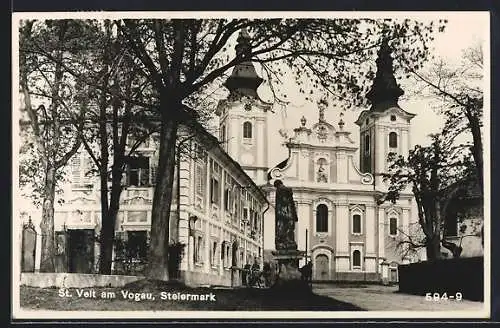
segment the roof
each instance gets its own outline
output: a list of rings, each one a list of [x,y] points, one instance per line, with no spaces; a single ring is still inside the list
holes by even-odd
[[[384,111],[380,108],[376,110],[371,110],[373,109],[362,111],[358,117],[358,118],[354,123],[358,125],[359,126],[363,125],[366,118],[366,117],[371,116],[383,116],[386,112],[391,111],[395,111],[400,115],[410,120],[417,115],[404,110],[400,107],[397,105],[395,106],[391,106],[385,107]]]
[[[377,65],[377,71],[371,88],[366,97],[372,104],[371,111],[385,111],[386,107],[397,106],[397,102],[399,97],[404,94],[404,92],[396,81],[393,70],[393,58],[390,56],[392,51],[389,46],[388,41],[384,38],[378,53],[378,57],[376,61]],[[384,104],[384,106],[377,106],[380,104]]]
[[[243,60],[242,62],[235,65],[231,74],[223,85],[229,90],[231,94],[235,93],[258,98],[256,90],[264,80],[258,75],[250,57],[251,53],[251,47],[250,43],[251,39],[246,29],[244,27],[240,32],[235,48],[237,57],[240,56]]]

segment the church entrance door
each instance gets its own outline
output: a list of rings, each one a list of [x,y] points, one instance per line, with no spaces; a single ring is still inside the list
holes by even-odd
[[[328,258],[325,254],[320,254],[315,257],[314,270],[315,274],[314,279],[320,281],[329,280],[329,267]]]

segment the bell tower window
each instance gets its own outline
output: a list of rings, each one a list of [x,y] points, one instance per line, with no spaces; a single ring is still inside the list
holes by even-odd
[[[389,133],[389,147],[392,148],[397,148],[398,141],[397,134],[396,132],[393,132]]]
[[[389,220],[389,235],[394,236],[398,235],[397,234],[397,218],[391,217]]]
[[[369,155],[370,153],[370,137],[367,133],[367,135],[365,135],[365,145],[364,150],[366,155]]]
[[[247,121],[243,123],[243,137],[247,139],[251,139],[252,137],[252,123]]]
[[[361,234],[361,215],[357,214],[354,214],[352,218],[352,233],[355,234]]]

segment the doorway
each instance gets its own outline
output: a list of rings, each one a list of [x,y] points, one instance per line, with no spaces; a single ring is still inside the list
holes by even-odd
[[[93,273],[94,261],[94,246],[95,238],[93,229],[76,229],[74,230],[68,230],[69,243],[68,244],[69,255],[68,268],[68,272],[73,273]]]
[[[314,280],[321,281],[329,280],[329,261],[327,256],[323,254],[320,254],[315,257],[314,274]]]
[[[398,281],[398,275],[397,268],[390,268],[390,282],[393,283],[397,283]]]

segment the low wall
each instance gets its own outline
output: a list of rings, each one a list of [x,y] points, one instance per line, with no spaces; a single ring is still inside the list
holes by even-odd
[[[312,281],[316,283],[334,283],[351,282],[374,283],[381,283],[381,278],[379,273],[371,272],[332,272],[331,275],[331,279],[327,280],[316,280],[312,276]]]
[[[52,287],[80,288],[89,287],[121,287],[128,283],[143,279],[145,278],[141,276],[107,275],[90,274],[68,273],[21,273],[21,285],[43,288]]]
[[[448,297],[451,295],[455,296],[457,292],[461,293],[464,299],[479,301],[484,301],[484,262],[483,257],[473,257],[469,258],[446,259],[430,262],[427,261],[399,266],[399,291],[405,293],[420,295],[424,295],[427,293],[440,293],[442,295],[446,292]]]
[[[195,287],[198,286],[207,286],[211,285],[231,287],[232,286],[231,277],[231,271],[225,270],[223,275],[201,272],[196,272],[180,270],[180,280],[184,282],[186,285]]]
[[[364,282],[380,282],[381,280],[380,276],[378,273],[372,272],[335,272],[333,275],[333,279],[336,281],[343,281]]]

